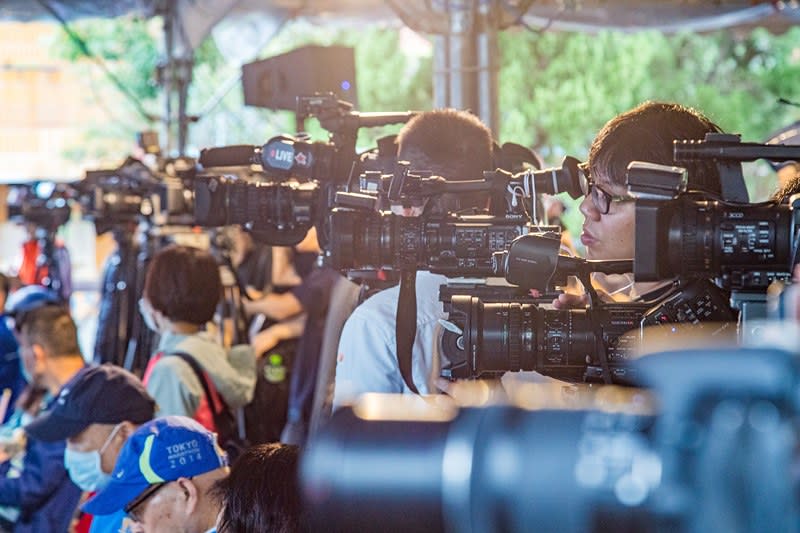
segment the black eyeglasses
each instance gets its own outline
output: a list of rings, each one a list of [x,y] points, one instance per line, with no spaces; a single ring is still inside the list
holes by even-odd
[[[584,163],[579,167],[582,172],[580,181],[582,190],[585,196],[590,196],[593,204],[600,214],[605,215],[609,213],[611,202],[628,202],[636,200],[628,195],[613,195],[604,190],[593,181],[589,172],[588,164]]]
[[[136,512],[136,508],[141,506],[145,501],[156,494],[161,488],[170,483],[169,481],[152,484],[149,486],[141,493],[124,507],[125,512],[132,521],[142,523],[142,517]]]

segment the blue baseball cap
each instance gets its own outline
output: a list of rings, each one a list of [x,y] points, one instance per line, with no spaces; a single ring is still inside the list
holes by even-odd
[[[107,515],[122,510],[139,495],[152,485],[200,475],[228,465],[227,456],[217,443],[216,435],[192,419],[181,416],[166,416],[149,422],[138,428],[129,438],[123,446],[107,486],[98,492],[82,506],[82,510],[93,515]]]
[[[60,441],[75,436],[92,424],[118,424],[124,421],[140,424],[152,420],[155,413],[155,402],[139,379],[129,372],[110,363],[97,366],[88,366],[83,368],[69,381],[63,386],[51,408],[25,427],[25,431],[35,439],[48,442]]]
[[[5,316],[5,321],[9,330],[13,330],[20,331],[26,315],[39,308],[50,305],[63,305],[64,303],[55,291],[39,285],[29,285],[22,287],[8,295],[4,308],[2,311]]]

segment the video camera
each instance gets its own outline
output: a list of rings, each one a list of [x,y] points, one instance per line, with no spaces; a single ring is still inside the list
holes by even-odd
[[[68,221],[70,214],[70,205],[73,194],[69,184],[50,181],[36,181],[25,184],[11,184],[8,191],[7,202],[9,219],[13,221],[29,223],[52,233]]]
[[[145,219],[156,225],[172,224],[193,225],[193,196],[192,185],[196,172],[196,162],[190,158],[171,159],[162,161],[159,169],[153,170],[140,160],[130,157],[117,169],[88,170],[83,180],[74,185],[86,216],[94,220],[99,234],[115,226],[133,223]]]
[[[702,279],[679,283],[654,301],[639,303],[606,303],[599,300],[591,287],[589,275],[594,272],[617,274],[632,272],[631,260],[591,261],[559,255],[560,240],[547,236],[530,234],[517,238],[507,250],[494,255],[494,275],[504,275],[508,282],[527,288],[547,289],[565,285],[567,276],[574,275],[581,279],[590,294],[589,309],[558,310],[542,308],[541,303],[487,299],[469,293],[459,294],[450,293],[448,325],[442,337],[442,353],[449,363],[442,368],[441,376],[450,379],[471,379],[485,377],[497,377],[507,371],[534,371],[562,380],[630,384],[635,381],[627,362],[640,350],[643,328],[685,322],[696,324],[710,321],[708,335],[718,335],[736,318],[728,306],[726,293],[707,280]]]
[[[674,278],[715,278],[720,286],[732,291],[763,293],[772,281],[788,279],[798,259],[797,255],[800,242],[800,197],[792,199],[789,205],[770,202],[752,204],[733,201],[702,191],[688,190],[684,168],[634,162],[628,167],[628,190],[636,199],[636,225],[634,274],[637,281],[654,281]],[[739,136],[709,134],[703,141],[675,141],[675,163],[712,160],[729,169],[735,163],[740,174],[739,162],[763,158],[773,161],[796,160],[800,155],[800,147],[739,142]],[[725,185],[727,176],[721,177]]]
[[[425,270],[450,276],[492,276],[492,254],[506,249],[516,237],[532,231],[558,233],[561,228],[536,225],[535,194],[567,192],[577,199],[581,194],[578,161],[568,156],[560,168],[538,170],[530,169],[514,175],[501,169],[483,173],[483,180],[456,181],[413,171],[406,162],[399,162],[393,175],[367,173],[360,178],[360,193],[336,193],[336,207],[330,212],[330,245],[325,257],[329,265],[340,270],[371,268]],[[445,194],[454,197],[474,195],[479,192],[491,200],[490,214],[468,214],[443,208],[436,200]],[[414,212],[416,216],[400,216],[385,210],[394,206]]]
[[[432,532],[557,531],[566,533],[610,531],[735,531],[740,532],[795,531],[799,517],[796,468],[799,365],[795,354],[772,348],[743,348],[734,350],[676,351],[651,354],[630,363],[649,393],[637,391],[625,406],[609,402],[615,388],[600,388],[591,407],[532,410],[509,406],[457,409],[430,398],[418,401],[417,411],[399,413],[388,405],[409,405],[397,398],[366,397],[352,408],[340,409],[309,447],[301,465],[301,484],[313,526],[331,531]],[[568,397],[572,387],[556,384],[558,397]]]
[[[300,242],[311,227],[324,224],[327,210],[333,206],[335,191],[343,189],[352,177],[362,172],[361,157],[355,152],[358,129],[405,122],[414,116],[414,112],[394,113],[360,113],[352,110],[352,105],[329,95],[298,97],[297,117],[316,117],[323,128],[330,132],[328,142],[311,141],[306,135],[274,137],[262,146],[244,145],[203,149],[198,162],[207,171],[197,177],[195,184],[195,216],[197,223],[204,226],[243,225],[251,232],[256,240],[275,245],[291,245]],[[257,168],[248,179],[232,177],[226,172],[210,172],[225,167]]]

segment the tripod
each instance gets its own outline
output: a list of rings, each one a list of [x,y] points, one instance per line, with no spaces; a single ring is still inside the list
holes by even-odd
[[[107,260],[102,280],[97,331],[94,352],[94,361],[98,363],[111,363],[119,366],[123,365],[128,346],[131,339],[135,321],[139,320],[137,309],[137,302],[143,287],[138,283],[137,264],[139,245],[135,241],[132,223],[114,224],[111,230],[118,247]]]
[[[55,242],[57,227],[37,226],[34,231],[34,235],[39,251],[36,259],[34,280],[55,292],[64,302],[68,302],[72,292],[71,281],[71,270],[68,251],[63,247],[56,246]]]

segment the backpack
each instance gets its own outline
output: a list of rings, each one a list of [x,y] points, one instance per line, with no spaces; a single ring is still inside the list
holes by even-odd
[[[249,445],[244,428],[241,428],[236,413],[228,407],[221,395],[212,393],[213,384],[209,383],[204,370],[191,355],[185,352],[173,352],[166,355],[179,357],[190,366],[202,386],[207,404],[211,412],[218,442],[223,449],[227,452],[230,462],[236,459]]]
[[[287,418],[290,376],[297,345],[297,339],[289,339],[281,342],[258,359],[257,368],[256,383],[253,400],[243,408],[246,432],[249,442],[254,445],[274,442],[278,442]]]

